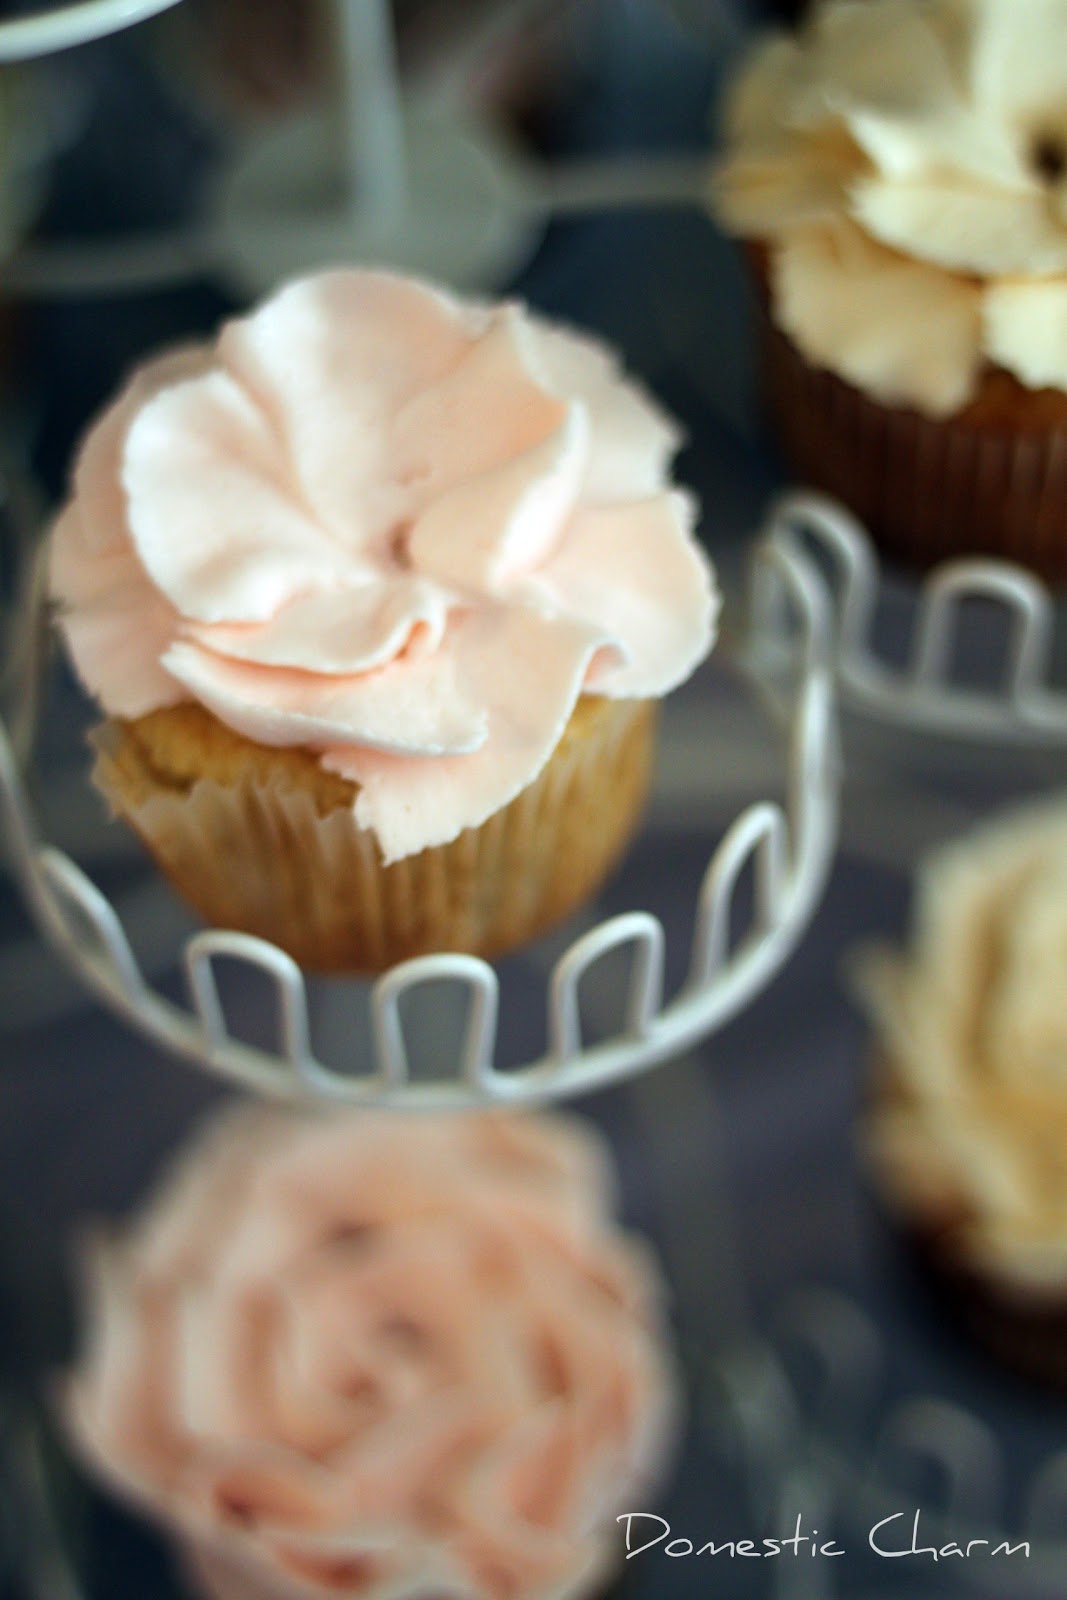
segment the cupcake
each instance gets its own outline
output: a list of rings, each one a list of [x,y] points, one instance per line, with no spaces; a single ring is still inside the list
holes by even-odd
[[[672,1445],[676,1408],[657,1272],[643,1250],[612,1224],[605,1154],[592,1135],[559,1118],[499,1114],[430,1118],[358,1114],[316,1120],[242,1107],[195,1142],[151,1205],[121,1237],[98,1243],[90,1256],[85,1353],[61,1391],[72,1439],[90,1471],[174,1538],[196,1591],[211,1600],[445,1600],[575,1600],[596,1593],[624,1553],[615,1517],[648,1502]]]
[[[517,305],[469,304],[419,282],[371,272],[336,271],[293,283],[203,347],[171,353],[144,367],[86,437],[51,543],[51,585],[76,672],[108,716],[97,737],[96,781],[175,884],[209,922],[269,938],[314,970],[373,970],[437,948],[494,954],[531,938],[592,896],[630,839],[646,796],[657,699],[688,676],[712,645],[717,605],[712,573],[693,536],[694,503],[667,482],[679,436],[670,420],[622,374],[600,344],[541,320]]]
[[[825,0],[796,34],[773,37],[760,46],[726,102],[724,154],[712,185],[714,212],[745,243],[759,292],[765,388],[790,471],[843,501],[864,521],[888,556],[916,566],[979,552],[1021,561],[1054,583],[1067,579],[1067,51],[1067,6],[1060,0],[995,5],[966,0]]]
[[[1001,820],[934,858],[920,874],[915,932],[907,955],[875,957],[862,971],[862,987],[879,1031],[878,1066],[865,1119],[864,1145],[877,1186],[957,1316],[989,1351],[1017,1370],[1067,1392],[1067,1009],[1064,1004],[1067,963],[1067,802]]]

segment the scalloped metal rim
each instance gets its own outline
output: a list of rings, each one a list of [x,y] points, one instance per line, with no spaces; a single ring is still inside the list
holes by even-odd
[[[432,954],[394,967],[370,991],[376,1070],[357,1076],[326,1066],[313,1055],[304,975],[290,957],[270,943],[236,932],[205,930],[189,939],[182,952],[192,1006],[179,1006],[149,987],[112,904],[69,857],[39,841],[10,741],[0,722],[0,808],[16,873],[38,928],[73,974],[113,1013],[166,1050],[233,1084],[279,1100],[434,1109],[565,1099],[598,1090],[675,1057],[732,1019],[764,988],[796,948],[821,898],[836,847],[839,780],[834,697],[828,661],[828,608],[823,585],[805,557],[767,543],[753,557],[757,583],[768,565],[777,571],[802,636],[802,667],[791,725],[787,806],[758,801],[737,818],[710,859],[697,899],[688,979],[664,1005],[665,930],[644,910],[611,919],[579,938],[555,964],[546,1000],[548,1049],[540,1059],[511,1070],[494,1066],[500,988],[494,968],[476,957],[453,953]],[[457,984],[467,995],[467,1027],[460,1055],[443,1081],[412,1082],[401,1016],[402,999],[426,982]],[[272,1053],[229,1036],[213,967],[220,957],[252,964],[274,984],[279,1039]],[[620,947],[633,952],[623,1034],[587,1047],[582,1038],[579,985],[599,958]],[[738,882],[751,864],[757,892],[753,923],[731,949],[731,906]]]
[[[787,493],[773,506],[765,525],[765,536],[776,549],[802,554],[813,545],[829,562],[838,578],[833,603],[833,658],[841,705],[877,721],[925,734],[1053,748],[1067,743],[1067,690],[1053,687],[1048,676],[1057,621],[1054,597],[1032,573],[1007,562],[981,559],[953,560],[934,569],[920,584],[905,667],[895,668],[881,659],[873,639],[873,626],[884,579],[872,542],[858,521],[840,505],[816,493]],[[990,692],[972,690],[952,682],[952,654],[962,608],[975,599],[994,603],[1005,611],[1009,630],[1008,649],[1000,683]],[[781,585],[772,568],[756,600],[759,617],[752,664],[759,673],[774,677],[793,649],[783,622]]]

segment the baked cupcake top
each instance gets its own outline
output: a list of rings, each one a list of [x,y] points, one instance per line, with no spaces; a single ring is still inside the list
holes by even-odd
[[[601,1143],[578,1124],[550,1116],[491,1114],[428,1117],[364,1114],[310,1119],[245,1106],[210,1126],[130,1230],[92,1255],[87,1346],[66,1391],[69,1420],[89,1466],[155,1516],[182,1542],[203,1589],[222,1600],[255,1594],[283,1600],[325,1597],[463,1596],[467,1600],[571,1600],[595,1592],[622,1546],[614,1520],[654,1488],[674,1433],[675,1397],[656,1271],[642,1249],[611,1222],[611,1172]]]
[[[65,639],[81,679],[111,715],[128,718],[193,698],[237,732],[260,744],[312,748],[326,768],[357,784],[355,819],[375,833],[387,862],[443,842],[482,822],[532,782],[553,752],[580,693],[639,698],[663,695],[689,675],[711,646],[718,603],[711,571],[693,536],[694,503],[667,483],[679,432],[597,342],[539,319],[518,305],[474,305],[414,280],[355,270],[325,273],[287,286],[251,314],[227,324],[212,344],[167,355],[143,368],[87,435],[75,467],[72,496],[54,528],[51,575]]]
[[[726,152],[714,178],[714,209],[729,230],[768,245],[772,315],[809,361],[832,371],[883,403],[907,405],[936,418],[966,406],[987,363],[1005,369],[1027,388],[1067,387],[1067,0],[824,0],[796,37],[774,36],[759,48],[728,99],[725,118]]]
[[[1013,815],[935,856],[920,874],[913,945],[906,955],[876,957],[862,971],[863,987],[876,1019],[881,1041],[880,1081],[867,1120],[867,1147],[891,1195],[909,1216],[943,1234],[965,1259],[1016,1285],[1067,1291],[1067,830],[1067,804],[1062,803]]]

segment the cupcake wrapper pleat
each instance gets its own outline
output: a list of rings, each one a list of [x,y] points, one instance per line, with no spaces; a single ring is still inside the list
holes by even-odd
[[[763,309],[760,315],[764,386],[778,441],[796,480],[831,494],[855,513],[887,556],[904,565],[923,568],[960,556],[988,555],[1017,562],[1055,583],[1067,580],[1067,427],[1031,431],[969,420],[966,414],[941,420],[880,404],[834,374],[811,366]]]
[[[320,971],[377,971],[404,959],[442,949],[496,955],[527,941],[563,918],[595,893],[631,838],[647,794],[657,703],[604,701],[578,738],[564,739],[538,778],[480,827],[467,830],[452,842],[385,865],[373,835],[358,825],[349,806],[321,815],[309,794],[248,777],[230,784],[203,778],[186,791],[147,784],[143,769],[131,774],[131,751],[120,723],[107,723],[97,736],[94,780],[116,812],[132,825],[171,882],[210,924],[254,934],[276,943],[307,968]]]

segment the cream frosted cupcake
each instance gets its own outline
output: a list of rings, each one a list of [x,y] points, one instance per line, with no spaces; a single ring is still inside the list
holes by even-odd
[[[1067,1389],[1067,810],[1065,801],[1002,820],[934,857],[920,877],[915,933],[907,955],[875,959],[863,976],[879,1030],[879,1067],[865,1124],[865,1145],[880,1188],[976,1337],[1007,1364]]]
[[[99,739],[98,780],[115,809],[134,826],[167,874],[209,921],[271,938],[312,968],[370,970],[438,947],[494,953],[527,939],[593,894],[634,830],[646,792],[656,700],[691,673],[712,644],[717,603],[711,571],[692,535],[694,505],[667,481],[677,430],[595,342],[542,321],[519,306],[467,304],[423,283],[375,273],[339,270],[292,284],[204,347],[166,356],[144,368],[86,437],[52,542],[52,586],[73,664],[109,716]]]
[[[614,1520],[655,1491],[673,1440],[676,1406],[657,1272],[641,1247],[614,1226],[606,1153],[591,1134],[560,1118],[490,1114],[436,1118],[365,1114],[306,1120],[256,1108],[232,1113],[194,1143],[153,1203],[122,1237],[101,1243],[91,1258],[86,1347],[64,1395],[73,1436],[88,1467],[175,1538],[197,1591],[216,1600],[446,1600],[576,1600],[597,1592],[622,1556],[624,1542]]]
[[[765,384],[790,467],[800,478],[833,492],[861,516],[888,553],[917,564],[981,551],[1022,561],[1055,581],[1067,578],[1067,21],[1065,0],[1005,4],[978,0],[823,0],[799,34],[773,38],[758,49],[727,104],[724,155],[715,179],[714,210],[728,228],[749,243],[764,303]]]

